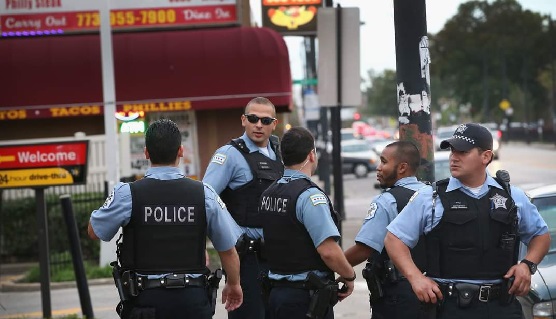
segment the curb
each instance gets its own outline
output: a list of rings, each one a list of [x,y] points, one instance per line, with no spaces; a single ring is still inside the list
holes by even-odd
[[[41,291],[41,283],[19,283],[15,281],[7,282],[0,283],[0,292],[24,292]],[[75,280],[70,282],[50,282],[50,290],[60,289],[71,288],[77,287]],[[88,286],[105,285],[113,285],[113,278],[101,278],[99,279],[95,279],[87,280]]]

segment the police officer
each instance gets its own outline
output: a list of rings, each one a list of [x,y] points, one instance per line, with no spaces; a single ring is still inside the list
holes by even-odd
[[[244,294],[244,302],[240,308],[228,314],[231,319],[248,319],[268,318],[263,301],[261,288],[258,279],[261,272],[266,272],[268,268],[263,256],[264,252],[261,220],[257,206],[261,194],[270,184],[281,176],[283,171],[283,165],[279,155],[277,138],[271,135],[277,124],[275,108],[271,101],[263,97],[256,97],[246,105],[244,113],[241,117],[242,125],[245,129],[245,133],[239,138],[234,139],[226,145],[219,148],[213,156],[204,175],[203,182],[210,184],[221,197],[225,203],[232,216],[244,231],[244,236],[238,241],[237,248],[241,261],[240,271],[241,277],[241,284]]]
[[[381,153],[380,162],[377,168],[377,179],[381,188],[386,190],[372,200],[363,224],[355,239],[355,245],[346,250],[345,254],[352,267],[368,260],[367,265],[363,273],[371,293],[372,318],[389,318],[394,319],[417,318],[422,312],[420,302],[414,294],[408,281],[397,270],[392,264],[384,247],[384,239],[386,235],[386,227],[401,211],[415,191],[426,185],[418,181],[415,175],[420,163],[420,153],[416,146],[410,141],[397,141],[387,145]],[[420,254],[422,259],[425,258],[424,250],[413,250],[414,254]]]
[[[486,169],[493,156],[492,150],[493,142],[491,133],[483,126],[473,123],[461,124],[450,139],[442,141],[441,148],[451,148],[450,165],[451,177],[419,190],[399,215],[387,228],[385,246],[390,257],[410,283],[420,301],[439,305],[430,308],[437,318],[522,318],[522,310],[514,295],[523,296],[529,292],[532,274],[536,271],[536,266],[547,253],[550,243],[550,236],[545,222],[522,190],[508,184],[509,178],[499,171],[496,178],[491,177]],[[420,272],[411,259],[408,247],[413,247],[423,232],[426,236],[427,262],[426,275]],[[517,262],[517,237],[528,246],[525,258]]]
[[[260,211],[263,217],[263,226],[269,266],[270,291],[269,306],[272,318],[279,319],[305,318],[306,313],[311,318],[333,318],[332,306],[338,299],[342,300],[351,294],[354,288],[355,272],[349,264],[337,242],[340,236],[337,226],[337,217],[329,199],[318,186],[311,181],[310,176],[315,172],[317,165],[317,157],[314,145],[314,139],[309,131],[301,127],[294,127],[285,133],[281,142],[281,151],[286,168],[283,177],[269,187],[261,196]],[[345,290],[338,292],[338,285],[334,280],[334,271],[340,275],[337,281],[345,283]],[[320,286],[320,290],[315,292],[316,286]]]
[[[205,266],[206,235],[210,238],[219,255],[227,276],[226,284],[222,292],[222,301],[229,312],[242,304],[242,292],[239,281],[239,259],[235,249],[236,240],[241,235],[241,231],[226,209],[224,204],[210,186],[184,177],[177,166],[184,150],[181,144],[181,134],[176,124],[166,118],[151,123],[145,134],[145,155],[151,164],[143,179],[130,183],[118,183],[103,206],[92,212],[87,232],[92,239],[111,240],[122,226],[124,243],[118,243],[118,257],[122,269],[114,275],[121,292],[122,306],[118,310],[121,318],[154,318],[158,319],[189,318],[212,318],[213,310],[207,287],[207,275],[210,271]]]

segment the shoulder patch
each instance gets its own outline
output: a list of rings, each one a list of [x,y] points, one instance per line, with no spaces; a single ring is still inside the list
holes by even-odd
[[[226,161],[227,155],[219,153],[217,153],[212,157],[211,162],[221,165]]]
[[[310,195],[310,199],[314,207],[315,206],[322,204],[328,204],[326,196],[322,194],[321,194]]]
[[[365,218],[367,220],[372,219],[375,215],[376,212],[378,208],[378,205],[374,202],[372,203],[371,203],[368,209],[367,214]]]
[[[112,191],[108,197],[106,199],[104,203],[101,208],[102,209],[109,208],[114,199],[114,195],[115,191],[113,189]]]
[[[226,209],[226,205],[225,204],[220,197],[220,196],[217,195],[215,199],[216,199],[216,202],[220,205],[222,209]]]

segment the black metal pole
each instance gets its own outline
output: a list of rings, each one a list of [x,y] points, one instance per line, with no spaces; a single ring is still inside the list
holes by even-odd
[[[400,139],[410,140],[420,149],[423,165],[417,174],[420,179],[426,181],[434,181],[434,152],[432,139],[430,79],[429,67],[430,61],[428,46],[426,19],[426,9],[425,0],[394,0],[394,13],[397,81]]]
[[[342,7],[338,4],[336,8],[336,36],[337,52],[336,56],[337,60],[337,94],[338,104],[331,109],[332,142],[333,146],[333,154],[334,194],[334,206],[340,217],[339,226],[340,236],[342,233],[342,220],[345,219],[344,205],[343,179],[341,150],[341,138],[340,134],[342,123],[341,119],[342,97],[342,35]],[[340,245],[342,244],[340,239]]]
[[[41,289],[41,297],[43,314],[43,318],[52,318],[50,291],[50,269],[49,254],[48,231],[48,227],[46,205],[46,201],[44,192],[45,188],[35,188],[38,234],[39,262]]]
[[[62,211],[68,232],[68,236],[73,264],[76,281],[83,315],[88,319],[94,318],[93,310],[91,302],[83,260],[81,246],[71,200],[70,195],[60,195]]]

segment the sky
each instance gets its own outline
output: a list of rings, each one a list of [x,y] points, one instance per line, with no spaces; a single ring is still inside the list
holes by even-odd
[[[343,7],[360,7],[360,20],[365,23],[361,27],[360,33],[361,37],[361,45],[360,60],[362,78],[368,80],[368,70],[372,69],[377,75],[387,69],[395,70],[396,63],[393,0],[334,0]],[[460,4],[466,2],[462,0],[426,0],[427,31],[433,35],[441,30],[448,19],[455,15]],[[284,37],[288,47],[292,74],[292,79],[300,79],[304,78],[303,65],[303,37]],[[523,8],[543,14],[550,14],[556,20],[556,0],[518,0]],[[252,9],[255,21],[260,21],[260,0],[251,0]],[[432,56],[431,68],[434,67],[434,56]]]

